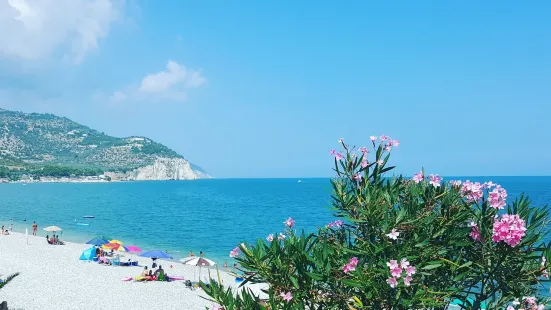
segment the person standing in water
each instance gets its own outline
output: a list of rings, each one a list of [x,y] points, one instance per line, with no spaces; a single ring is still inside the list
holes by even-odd
[[[35,221],[34,221],[32,226],[33,228],[33,235],[36,236],[37,232],[37,225]]]

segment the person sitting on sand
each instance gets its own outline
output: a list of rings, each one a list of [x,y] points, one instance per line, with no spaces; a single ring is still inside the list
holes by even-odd
[[[5,235],[10,235],[8,231],[9,230],[5,230]]]
[[[190,255],[190,257],[194,257],[195,255],[192,251],[191,249],[190,251],[189,257]]]
[[[98,257],[98,260],[101,256],[101,252],[99,247],[96,247],[95,251],[97,259]]]
[[[159,279],[160,278],[164,279],[165,273],[164,275],[164,270],[163,270],[161,265],[159,265],[159,267],[155,272],[155,279]]]

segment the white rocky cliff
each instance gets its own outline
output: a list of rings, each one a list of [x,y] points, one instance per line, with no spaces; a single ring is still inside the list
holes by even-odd
[[[193,170],[190,164],[187,160],[180,158],[157,158],[153,164],[139,168],[135,170],[125,173],[112,172],[110,173],[105,173],[105,175],[110,177],[114,180],[193,180],[197,179],[212,178],[207,174],[200,171]]]

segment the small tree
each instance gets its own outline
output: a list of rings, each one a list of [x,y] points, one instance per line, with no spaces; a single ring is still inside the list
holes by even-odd
[[[248,291],[237,294],[215,282],[203,286],[208,295],[226,309],[444,309],[453,301],[458,301],[463,309],[542,309],[547,302],[537,295],[542,282],[547,281],[551,249],[542,242],[548,233],[549,209],[532,207],[526,196],[521,196],[511,204],[506,203],[507,193],[504,188],[491,182],[482,183],[453,181],[445,183],[439,175],[417,172],[412,179],[396,176],[391,178],[384,176],[395,167],[387,166],[391,150],[399,145],[398,141],[385,136],[371,137],[372,151],[366,147],[354,148],[341,141],[342,151],[330,150],[334,158],[336,177],[331,182],[333,188],[332,206],[337,219],[314,233],[297,232],[292,218],[285,221],[286,231],[257,241],[255,245],[241,244],[231,252],[247,273],[244,283],[269,283],[268,298],[264,306]],[[373,160],[368,159],[373,152]]]

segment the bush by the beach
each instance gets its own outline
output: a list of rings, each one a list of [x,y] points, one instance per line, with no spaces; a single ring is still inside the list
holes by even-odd
[[[463,309],[542,309],[549,302],[539,294],[543,283],[548,281],[549,260],[551,256],[550,244],[545,244],[544,240],[548,234],[549,210],[546,206],[532,206],[530,200],[523,195],[508,204],[506,189],[491,182],[482,183],[453,181],[445,182],[436,174],[426,175],[424,171],[417,172],[413,178],[384,175],[395,167],[388,166],[391,150],[399,145],[398,141],[382,136],[371,138],[372,148],[361,147],[357,149],[341,141],[342,151],[331,150],[334,160],[336,176],[331,182],[333,188],[332,203],[336,219],[314,233],[297,232],[294,220],[290,218],[284,222],[285,228],[283,232],[271,234],[253,244],[242,243],[230,252],[247,273],[244,283],[269,283],[268,299],[263,306],[251,293],[243,292],[237,294],[212,281],[209,287],[203,286],[208,295],[225,310],[238,309],[444,309],[452,302],[459,303]]]

